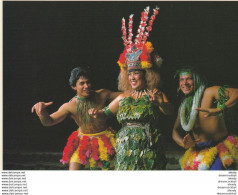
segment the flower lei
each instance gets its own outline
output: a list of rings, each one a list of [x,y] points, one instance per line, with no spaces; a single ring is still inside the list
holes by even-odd
[[[181,159],[180,162],[181,168],[184,170],[209,170],[212,165],[219,154],[220,158],[224,167],[227,168],[233,164],[233,163],[238,164],[238,138],[233,136],[228,136],[224,141],[213,147],[200,150],[196,150],[195,148],[189,148]]]
[[[185,98],[180,107],[180,120],[182,128],[186,131],[191,131],[195,123],[198,112],[195,108],[199,107],[200,102],[202,94],[203,94],[205,87],[205,85],[201,85],[196,91],[194,96],[193,99],[192,108],[190,113],[188,122],[187,123],[186,116],[186,110],[187,98]]]

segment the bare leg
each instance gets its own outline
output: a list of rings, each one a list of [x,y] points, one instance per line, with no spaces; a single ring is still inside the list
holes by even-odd
[[[83,168],[83,165],[79,163],[73,162],[72,161],[69,165],[69,170],[79,170]]]

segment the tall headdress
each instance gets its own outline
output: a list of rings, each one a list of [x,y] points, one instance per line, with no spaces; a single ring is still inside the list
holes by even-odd
[[[149,12],[150,8],[148,7],[147,6],[141,14],[141,19],[139,27],[134,42],[132,41],[133,33],[132,35],[133,21],[133,14],[129,16],[129,18],[128,37],[127,34],[125,20],[126,19],[122,18],[122,37],[124,44],[125,47],[123,52],[120,56],[118,63],[121,69],[125,69],[127,66],[127,69],[145,69],[150,68],[152,67],[151,58],[150,54],[154,49],[151,43],[146,41],[148,40],[147,39],[151,30],[152,30],[152,26],[155,19],[159,12],[159,8],[157,8],[153,9],[153,13],[149,20]]]

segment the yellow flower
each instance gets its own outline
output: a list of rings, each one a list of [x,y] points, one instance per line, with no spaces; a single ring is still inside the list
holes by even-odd
[[[192,167],[193,167],[193,164],[195,159],[198,154],[198,152],[194,151],[192,151],[189,158],[189,166]]]
[[[98,138],[99,150],[100,154],[99,157],[103,162],[103,160],[108,161],[109,160],[107,152],[107,148],[103,146],[105,145],[104,144],[102,140],[100,139],[102,138]]]
[[[182,168],[185,168],[187,161],[188,163],[189,158],[192,148],[189,148],[185,153],[181,159],[180,162]]]
[[[147,69],[152,67],[152,64],[146,61],[141,61],[142,70],[143,69]]]
[[[110,138],[110,141],[113,147],[114,149],[116,145],[115,137],[114,139],[114,134],[112,132],[108,131],[106,132],[106,136]]]
[[[117,61],[118,65],[119,65],[121,70],[123,70],[126,66],[125,62],[123,65],[120,61]]]
[[[154,50],[153,46],[151,42],[146,42],[145,46],[146,46],[148,53],[154,52],[152,51]]]
[[[92,158],[89,159],[90,167],[90,168],[95,167],[96,163],[96,161]]]
[[[216,157],[218,152],[216,147],[214,147],[210,148],[211,149],[205,151],[204,153],[204,157],[202,161],[202,162],[206,164],[207,167],[210,167],[214,161]]]
[[[235,145],[230,142],[226,140],[224,142],[225,145],[229,150],[232,156],[238,165],[238,151]]]

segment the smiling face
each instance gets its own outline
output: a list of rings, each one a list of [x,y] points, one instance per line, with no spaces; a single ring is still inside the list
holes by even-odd
[[[186,95],[190,94],[191,93],[194,91],[194,81],[192,75],[188,74],[189,75],[181,75],[179,79],[179,86],[182,92]]]
[[[128,78],[131,86],[133,90],[140,90],[145,88],[146,86],[144,74],[144,72],[140,70],[133,69],[129,71],[128,72]]]
[[[76,90],[79,97],[86,98],[90,95],[91,89],[91,83],[88,78],[84,77],[85,76],[80,76],[76,83],[76,86],[72,86],[73,89]]]

